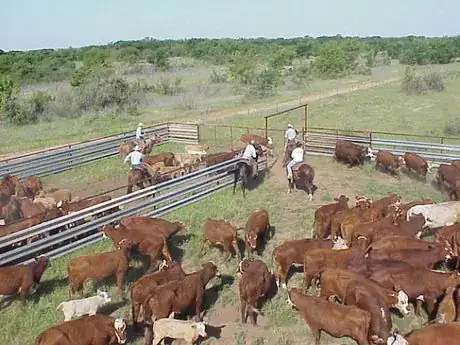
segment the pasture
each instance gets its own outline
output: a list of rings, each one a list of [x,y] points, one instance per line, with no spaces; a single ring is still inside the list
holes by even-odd
[[[276,296],[262,307],[265,316],[259,318],[259,327],[239,323],[239,302],[236,273],[238,261],[235,257],[228,263],[224,262],[224,255],[216,248],[207,249],[203,257],[199,257],[201,226],[207,217],[228,219],[236,226],[244,226],[248,215],[258,208],[266,208],[276,232],[269,241],[261,258],[272,268],[271,251],[286,240],[310,237],[315,209],[325,203],[331,202],[334,197],[344,193],[352,199],[356,195],[364,195],[376,199],[393,192],[401,195],[407,201],[429,197],[436,201],[442,201],[444,196],[430,184],[411,179],[404,175],[398,180],[374,170],[371,165],[366,164],[363,168],[349,168],[324,157],[309,157],[308,161],[315,167],[317,191],[312,202],[308,202],[306,193],[298,191],[288,196],[284,170],[278,161],[257,189],[249,192],[245,200],[238,189],[234,196],[230,190],[226,190],[204,200],[170,213],[165,217],[169,220],[179,220],[189,225],[189,232],[174,243],[172,251],[175,258],[181,258],[185,271],[190,272],[198,268],[201,261],[214,260],[224,276],[222,280],[213,279],[214,287],[210,289],[206,302],[209,324],[216,326],[224,325],[220,339],[209,338],[204,344],[288,344],[293,345],[311,343],[313,339],[307,327],[296,312],[287,303],[287,293],[280,289]],[[2,311],[0,315],[0,342],[4,344],[19,345],[31,343],[41,331],[61,321],[64,316],[54,308],[61,302],[68,299],[66,266],[69,259],[84,254],[112,250],[111,240],[105,240],[56,260],[45,273],[37,293],[30,300],[25,312],[16,301]],[[123,300],[114,286],[114,281],[101,284],[107,287],[114,298],[106,311],[130,319],[129,301]],[[397,328],[404,332],[421,325],[425,320],[410,315],[403,320],[393,317]],[[130,284],[143,273],[141,262],[136,262],[127,275]],[[323,335],[322,345],[352,344],[351,340],[333,338]],[[301,285],[301,275],[297,274],[289,281],[289,286]],[[143,337],[135,338],[131,332],[129,344],[143,345]],[[92,295],[96,288],[102,286],[90,283],[84,293]]]

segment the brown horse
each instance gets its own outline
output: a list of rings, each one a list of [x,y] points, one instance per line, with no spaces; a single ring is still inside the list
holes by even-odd
[[[287,144],[286,149],[284,153],[283,167],[284,169],[291,160],[291,156],[292,152],[296,147],[296,142],[294,141],[292,141]]]
[[[318,188],[313,184],[313,181],[315,176],[315,172],[313,168],[309,164],[305,163],[301,163],[293,167],[292,172],[293,177],[292,180],[288,178],[288,193],[291,193],[295,183],[297,189],[301,189],[307,191],[309,196],[309,200],[312,200],[314,191]]]
[[[237,184],[240,177],[242,181],[241,185],[244,198],[246,195],[246,189],[248,188],[249,182],[252,177],[252,170],[249,164],[243,159],[236,164],[236,168],[233,172],[234,176],[233,190],[233,194],[235,194]],[[256,156],[255,161],[257,162],[259,158],[264,154],[262,150],[261,145],[255,144],[254,146],[256,150]]]
[[[128,181],[127,194],[130,194],[133,190],[133,186],[137,186],[139,190],[159,183],[171,179],[169,176],[160,174],[159,172],[154,172],[151,178],[146,170],[134,169],[129,172]]]
[[[154,146],[158,144],[163,143],[164,139],[160,136],[154,135],[145,140],[143,145],[142,146],[141,144],[142,148],[141,152],[146,155],[150,154],[152,151]],[[118,148],[119,153],[123,156],[127,155],[134,150],[136,143],[134,140],[128,140],[130,141],[125,141],[120,144]]]

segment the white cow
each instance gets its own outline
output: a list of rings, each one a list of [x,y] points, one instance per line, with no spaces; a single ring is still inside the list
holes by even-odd
[[[57,306],[56,310],[62,310],[65,318],[64,321],[70,321],[74,315],[75,316],[80,317],[84,315],[95,315],[100,308],[107,303],[111,302],[111,298],[107,292],[103,291],[97,290],[97,295],[90,297],[84,299],[72,300],[66,302],[62,302]]]
[[[408,222],[413,215],[421,214],[425,219],[424,227],[436,228],[451,225],[455,223],[460,221],[460,201],[450,201],[436,204],[420,205],[414,206],[408,210],[406,217]]]
[[[204,322],[199,322],[187,321],[169,318],[162,318],[164,319],[159,319],[154,322],[153,327],[154,339],[151,345],[157,345],[165,338],[180,339],[184,339],[188,344],[192,345],[198,340],[199,336],[204,337],[208,336],[207,335]]]

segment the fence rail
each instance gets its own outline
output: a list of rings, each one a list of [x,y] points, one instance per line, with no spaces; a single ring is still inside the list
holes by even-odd
[[[64,255],[95,242],[102,238],[102,234],[97,229],[103,225],[118,222],[121,218],[133,215],[141,215],[158,217],[164,214],[202,199],[222,189],[232,185],[233,179],[231,172],[240,159],[236,158],[231,160],[137,191],[53,220],[4,236],[0,238],[0,265],[23,263],[32,261],[35,256],[44,254],[54,258]],[[60,229],[64,230],[24,245],[12,249],[12,245]],[[267,162],[264,158],[258,165],[258,169],[262,171],[267,169]],[[113,209],[118,209],[114,212],[95,219],[94,216]],[[70,228],[69,225],[90,218],[92,220]]]
[[[95,161],[117,155],[118,154],[117,147],[122,141],[135,139],[135,135],[131,132],[127,133],[123,133],[112,136],[60,147],[54,149],[41,151],[35,154],[28,154],[18,157],[7,159],[0,161],[0,177],[9,174],[20,177],[35,176],[44,176],[61,172]],[[166,123],[147,128],[143,131],[146,135],[155,134],[159,135],[167,142],[198,143],[198,130],[196,125],[192,124],[180,124]]]
[[[420,141],[415,141],[392,139],[385,138],[385,134],[377,132],[354,131],[346,130],[309,128],[305,135],[306,153],[310,154],[332,156],[334,153],[335,145],[337,140],[347,140],[365,146],[369,146],[376,150],[387,150],[398,155],[402,155],[407,152],[417,153],[431,163],[435,167],[442,163],[448,163],[452,160],[456,159],[460,159],[460,145],[448,144]],[[397,136],[391,132],[390,136]]]

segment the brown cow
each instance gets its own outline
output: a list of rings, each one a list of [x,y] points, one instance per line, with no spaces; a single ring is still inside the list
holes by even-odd
[[[132,309],[132,314],[133,324],[136,325],[138,321],[139,314],[142,304],[155,287],[162,285],[175,280],[182,280],[186,275],[181,266],[181,263],[177,262],[170,264],[164,261],[159,270],[150,274],[144,276],[139,279],[131,286],[130,293]]]
[[[78,319],[64,322],[47,329],[38,336],[34,345],[104,345],[117,343],[118,344],[125,344],[127,339],[126,330],[126,322],[121,318],[115,318],[99,314],[88,316]]]
[[[238,155],[242,153],[243,149],[239,149],[241,150],[233,150],[229,152],[221,152],[210,154],[204,157],[203,158],[202,160],[207,168],[211,166],[216,165],[225,161],[230,160],[234,158]]]
[[[161,218],[154,218],[142,216],[130,216],[122,219],[120,222],[121,225],[130,230],[137,232],[148,233],[153,232],[162,234],[167,240],[177,233],[183,231],[187,231],[187,227],[184,223],[180,222],[171,222]]]
[[[329,302],[317,297],[310,296],[303,294],[296,288],[291,288],[288,293],[288,302],[297,309],[315,336],[315,345],[320,345],[321,330],[335,337],[349,337],[356,341],[359,345],[369,345],[368,336],[370,330],[371,316],[369,312],[360,309],[352,306],[341,305]]]
[[[275,270],[277,270],[277,277],[276,281],[278,286],[281,284],[283,288],[287,289],[287,280],[289,271],[292,265],[299,267],[303,267],[304,262],[303,261],[304,254],[316,249],[332,249],[335,245],[334,240],[328,239],[303,239],[299,240],[287,241],[274,249],[272,254],[272,258],[275,262]],[[344,249],[347,248],[343,246],[337,249]]]
[[[427,173],[431,172],[431,167],[427,161],[420,156],[414,153],[408,152],[406,152],[403,157],[404,163],[406,168],[409,173],[413,170],[415,172],[426,178]]]
[[[77,201],[69,202],[61,201],[57,203],[57,207],[64,213],[62,214],[70,214],[101,203],[111,200],[111,197],[107,195],[100,195],[102,196],[98,196]]]
[[[69,297],[71,298],[73,293],[77,292],[81,295],[83,295],[84,284],[90,280],[103,280],[115,275],[120,293],[123,296],[125,279],[126,273],[129,267],[130,255],[130,248],[132,244],[128,239],[120,242],[117,250],[109,252],[78,257],[70,260],[67,266],[69,282]]]
[[[41,189],[42,191],[42,184],[39,178],[34,176],[29,177],[25,178],[19,180],[19,186],[17,186],[16,195],[20,197],[27,197],[31,199],[35,199],[33,198],[38,194]]]
[[[34,292],[39,284],[43,274],[49,263],[49,259],[45,256],[40,256],[33,262],[23,265],[0,267],[0,295],[7,296],[19,293],[23,307],[26,307],[26,299],[29,294]]]
[[[317,238],[321,239],[326,238],[331,235],[331,218],[336,212],[344,210],[348,210],[349,208],[348,204],[349,198],[344,195],[340,195],[338,198],[334,198],[335,203],[324,205],[320,207],[315,211],[314,218],[314,222],[315,230],[313,234],[313,238]]]
[[[256,323],[257,315],[263,315],[261,311],[257,308],[261,298],[266,297],[270,290],[272,279],[272,275],[269,271],[265,263],[261,260],[252,260],[245,258],[239,264],[239,270],[242,275],[239,282],[239,290],[241,306],[241,322],[245,324],[250,313],[251,315],[252,322],[255,327]],[[243,266],[247,266],[244,270]]]
[[[376,155],[375,165],[375,169],[379,168],[377,167],[382,167],[385,171],[389,171],[399,177],[399,168],[402,166],[403,162],[403,158],[396,155],[395,155],[389,151],[385,150],[379,150]]]
[[[457,289],[455,286],[449,286],[446,290],[445,294],[442,300],[439,304],[436,319],[436,323],[447,323],[451,322],[456,321],[457,317],[455,298],[454,295]]]
[[[261,244],[265,243],[268,238],[268,234],[271,228],[269,220],[269,216],[267,211],[263,209],[258,209],[251,214],[248,219],[246,225],[245,244],[248,254],[252,254],[253,251],[256,250],[260,253],[261,249]]]
[[[26,197],[18,197],[17,199],[20,206],[21,212],[24,218],[31,218],[40,214],[44,213],[48,209],[41,204],[35,203],[30,199]]]
[[[454,166],[446,164],[440,164],[438,168],[437,173],[436,179],[439,185],[446,188],[449,193],[449,199],[454,200],[457,193],[457,181],[460,180],[460,170]]]
[[[0,194],[4,194],[4,197],[14,195],[16,190],[16,185],[18,182],[18,178],[14,176],[9,175],[5,175],[0,183]]]
[[[231,223],[224,220],[219,220],[208,218],[203,225],[203,232],[201,244],[200,249],[200,255],[202,254],[205,244],[208,243],[211,245],[219,245],[223,247],[226,253],[227,257],[227,261],[231,259],[232,253],[232,247],[235,252],[235,255],[240,256],[238,245],[238,238],[237,233],[238,229],[231,224]]]
[[[384,250],[414,249],[420,249],[427,250],[435,248],[435,244],[421,240],[416,239],[405,236],[398,235],[394,235],[390,234],[390,235],[380,238],[374,241],[367,247],[366,252],[367,253],[373,250],[379,251]]]
[[[130,248],[136,245],[139,253],[143,255],[148,255],[150,259],[149,266],[152,266],[158,258],[160,253],[161,253],[168,262],[173,262],[168,248],[166,239],[162,233],[151,231],[140,231],[132,230],[121,225],[113,227],[109,226],[104,226],[99,230],[102,232],[112,240],[114,246],[118,248],[121,243],[127,239],[129,240]]]
[[[454,160],[451,162],[452,163],[450,164],[458,169],[460,169],[460,160]]]
[[[345,210],[338,211],[332,215],[331,220],[331,233],[332,237],[341,235],[340,230],[341,222],[351,215],[362,214],[366,210],[370,208],[372,204],[372,201],[366,197],[356,196],[355,207]]]
[[[265,138],[265,137],[253,134],[246,133],[248,134],[242,134],[240,138],[242,142],[247,143],[248,143],[252,140],[254,140],[256,144],[258,144],[268,148],[271,148],[273,144],[272,138],[270,137]]]
[[[168,166],[172,167],[177,165],[177,162],[175,158],[174,153],[170,152],[163,152],[150,156],[146,156],[144,162],[145,160],[145,163],[151,166],[152,166],[157,163],[160,162],[164,163],[164,166]]]
[[[24,218],[22,213],[21,210],[21,205],[18,198],[12,195],[9,199],[8,203],[1,207],[0,211],[0,217],[1,217],[3,221],[1,225],[9,224],[20,220]]]
[[[408,336],[407,339],[408,343],[394,343],[394,345],[438,345],[457,344],[460,337],[460,324],[456,323],[447,323],[445,324],[433,324],[417,330]]]
[[[215,264],[211,262],[201,264],[202,270],[186,275],[186,277],[179,281],[175,281],[162,285],[158,286],[150,296],[146,298],[143,304],[144,314],[144,321],[148,324],[154,315],[154,319],[166,318],[172,314],[187,312],[191,307],[195,306],[195,318],[201,321],[201,312],[204,295],[208,282],[216,276],[220,278],[220,274]]]
[[[335,156],[334,156],[337,161],[341,161],[349,164],[350,168],[356,165],[363,165],[366,157],[372,157],[373,155],[371,147],[365,148],[360,146],[349,141],[341,140],[337,140],[335,148]]]

